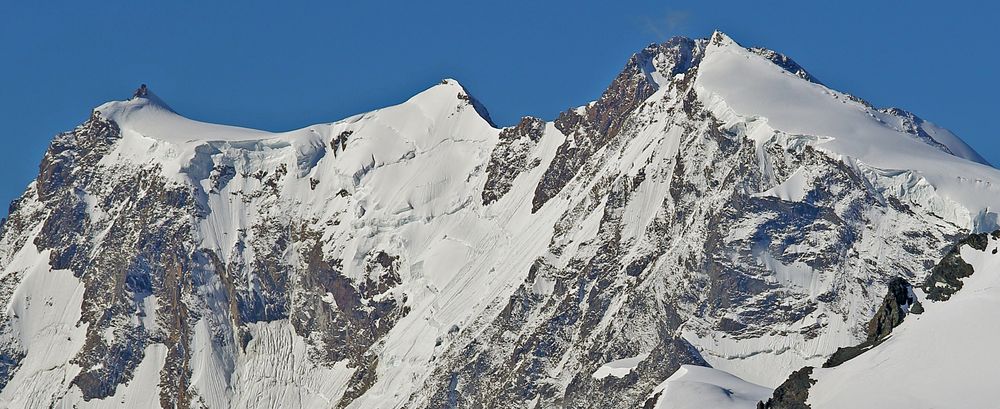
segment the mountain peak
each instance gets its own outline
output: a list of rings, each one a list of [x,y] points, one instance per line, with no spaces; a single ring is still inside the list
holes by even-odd
[[[147,85],[143,83],[140,86],[135,92],[133,96],[133,98],[145,97],[147,95],[148,91]]]
[[[189,119],[179,114],[143,83],[133,94],[132,98],[122,101],[111,101],[94,108],[103,117],[113,121],[123,129],[134,131],[146,137],[178,143],[194,140],[250,140],[263,139],[274,136],[269,132],[231,126],[206,123]]]
[[[79,405],[243,407],[434,407],[444,400],[466,407],[517,405],[625,408],[678,405],[719,408],[721,402],[751,407],[797,368],[820,365],[841,345],[853,345],[882,304],[882,283],[895,276],[951,286],[960,279],[970,297],[1000,280],[979,281],[982,271],[1000,268],[980,261],[995,254],[1000,235],[974,239],[978,255],[951,246],[953,237],[998,226],[1000,171],[949,155],[941,148],[947,135],[901,109],[880,111],[812,81],[786,57],[742,47],[722,32],[707,38],[676,37],[637,52],[596,101],[564,112],[553,123],[531,118],[501,130],[490,128],[486,111],[456,79],[436,80],[404,102],[338,121],[277,133],[198,122],[174,112],[147,87],[98,107],[92,120],[56,137],[39,166],[39,176],[14,205],[0,233],[0,302],[7,307],[0,326],[0,407]],[[950,323],[965,311],[996,311],[956,292],[952,314],[937,301],[923,303],[924,314],[891,336],[916,340],[952,327],[933,325],[914,338],[905,333],[928,321]],[[827,398],[840,379],[817,367],[815,398]],[[975,265],[976,275],[931,267],[947,252],[945,266]],[[840,366],[859,368],[878,354]]]
[[[992,179],[995,171],[979,163],[954,158],[976,158],[975,154],[963,150],[947,151],[927,143],[928,138],[915,138],[901,126],[893,126],[874,109],[846,94],[832,90],[816,82],[796,64],[761,51],[742,47],[722,32],[716,31],[712,36],[699,67],[696,88],[699,98],[713,114],[728,121],[766,119],[767,127],[787,135],[806,135],[819,141],[816,146],[841,158],[848,158],[879,169],[908,169],[926,179],[937,191],[977,212],[996,202],[1000,190],[987,183],[977,184],[971,181]],[[966,214],[967,226],[978,223]],[[945,131],[935,133],[945,141]],[[956,141],[945,145],[964,146]],[[962,157],[953,153],[963,152]]]
[[[444,78],[437,84],[415,96],[410,100],[417,100],[420,95],[434,93],[443,90],[447,93],[456,93],[455,97],[464,102],[472,106],[479,116],[488,123],[491,127],[498,128],[492,119],[486,107],[468,91],[469,90],[457,80],[452,78]]]
[[[134,104],[150,105],[154,105],[160,108],[176,113],[168,104],[155,94],[150,91],[147,85],[143,82],[136,90],[133,94],[132,98],[127,101],[136,103]]]
[[[437,85],[442,85],[454,87],[464,88],[460,83],[459,81],[453,78],[445,78],[441,80],[441,82]]]
[[[715,30],[710,38],[710,44],[717,46],[740,46],[737,42],[733,40],[730,36],[719,30]]]

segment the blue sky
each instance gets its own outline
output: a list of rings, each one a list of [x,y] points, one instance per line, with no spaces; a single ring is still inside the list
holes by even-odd
[[[529,1],[485,2],[453,1],[284,2],[264,1],[178,1],[140,6],[134,1],[109,0],[97,2],[10,2],[0,15],[0,120],[3,144],[0,150],[0,204],[16,198],[37,174],[37,166],[51,137],[84,121],[93,107],[105,101],[127,98],[142,81],[180,112],[195,119],[273,130],[286,130],[335,119],[399,102],[446,77],[455,77],[483,102],[500,125],[511,124],[525,114],[551,119],[561,111],[596,98],[634,51],[676,35],[703,37],[720,28],[745,46],[760,45],[788,54],[830,87],[863,97],[879,106],[899,106],[954,131],[994,164],[1000,164],[1000,151],[994,119],[1000,104],[1000,57],[995,19],[1000,9],[996,2],[866,1],[711,1],[629,1],[607,2]]]

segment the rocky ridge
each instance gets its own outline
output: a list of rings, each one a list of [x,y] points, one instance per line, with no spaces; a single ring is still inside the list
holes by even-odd
[[[148,89],[128,100],[101,105],[84,125],[56,137],[43,159],[38,178],[14,205],[0,235],[0,294],[7,308],[0,336],[0,401],[12,406],[101,405],[184,407],[462,407],[499,406],[634,407],[650,401],[650,393],[685,364],[711,366],[773,388],[799,367],[821,365],[840,347],[882,337],[914,305],[903,282],[929,282],[928,295],[961,277],[960,269],[931,269],[960,236],[988,228],[996,213],[951,191],[996,197],[1000,172],[978,163],[968,147],[904,111],[881,110],[825,87],[791,59],[768,49],[745,49],[720,32],[707,39],[676,38],[637,52],[598,100],[563,113],[553,123],[530,117],[511,127],[496,129],[484,107],[456,82],[448,79],[397,106],[280,134],[202,123],[181,117]],[[865,124],[926,157],[913,166],[945,161],[964,173],[952,186],[917,170],[885,168],[845,153],[821,135],[743,111],[711,79],[728,68],[732,56],[797,92],[814,92],[864,115]]]

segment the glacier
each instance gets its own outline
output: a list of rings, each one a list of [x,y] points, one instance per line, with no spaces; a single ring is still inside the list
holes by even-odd
[[[152,91],[97,107],[86,123],[53,139],[35,180],[15,203],[0,235],[0,298],[6,307],[0,334],[0,405],[19,407],[477,407],[633,407],[645,404],[699,407],[699,395],[736,407],[753,407],[798,368],[819,365],[840,347],[857,344],[893,276],[920,283],[959,237],[999,229],[1000,174],[955,135],[906,111],[874,107],[859,98],[827,88],[788,58],[771,50],[744,47],[719,31],[707,39],[675,38],[637,52],[598,100],[565,111],[553,121],[527,117],[515,125],[498,129],[485,109],[458,81],[446,79],[400,104],[333,122],[277,133],[199,122],[180,115]],[[859,358],[838,371],[822,372],[810,402],[839,408],[842,391],[873,363]],[[925,347],[917,325],[950,314],[928,302],[928,312],[882,346],[904,356]],[[963,289],[955,303],[990,284]]]

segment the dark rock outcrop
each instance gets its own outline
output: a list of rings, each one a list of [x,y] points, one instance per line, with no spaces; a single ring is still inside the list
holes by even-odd
[[[811,367],[805,367],[797,371],[792,373],[787,380],[776,388],[772,397],[765,402],[758,403],[757,407],[767,409],[807,409],[811,408],[806,402],[808,398],[810,388],[816,381],[810,378],[813,368]]]
[[[390,233],[431,221],[397,214],[391,220],[359,219],[381,202],[370,190],[339,187],[335,178],[311,173],[307,187],[331,186],[330,207],[311,208],[309,197],[283,197],[297,182],[293,162],[275,164],[261,146],[204,143],[195,151],[198,167],[166,175],[156,162],[102,160],[121,135],[116,124],[95,114],[84,126],[53,141],[36,182],[0,229],[0,259],[31,243],[49,256],[49,267],[71,271],[85,289],[80,325],[86,325],[86,342],[70,363],[81,369],[64,387],[79,387],[85,399],[103,399],[131,381],[149,346],[164,347],[165,361],[159,374],[161,406],[182,407],[201,398],[191,362],[196,351],[237,361],[268,346],[271,327],[284,327],[297,338],[295,360],[275,363],[325,377],[311,368],[337,368],[346,385],[322,397],[333,408],[383,394],[383,381],[398,386],[397,367],[418,368],[400,350],[398,332],[420,329],[421,366],[401,383],[413,388],[393,397],[416,407],[506,407],[510,406],[630,408],[645,404],[652,389],[684,364],[707,365],[694,343],[718,335],[750,343],[768,335],[805,343],[826,335],[826,315],[853,313],[853,305],[879,302],[867,289],[893,274],[910,278],[934,263],[960,228],[875,188],[864,172],[808,145],[801,135],[775,134],[765,139],[749,139],[749,122],[722,121],[703,105],[693,87],[706,40],[676,38],[637,53],[598,101],[563,113],[553,125],[566,139],[546,166],[537,151],[548,123],[531,117],[501,131],[488,163],[479,162],[465,185],[473,193],[457,204],[475,209],[528,192],[535,213],[556,195],[567,208],[527,222],[541,228],[481,238],[455,238],[484,269],[462,270],[471,286],[497,279],[496,286],[467,298],[433,261],[449,252],[417,257],[412,244],[436,244],[441,235],[395,235]],[[867,328],[867,344],[835,354],[841,362],[881,341],[910,312],[920,308],[904,280],[893,281]],[[812,367],[795,372],[762,407],[803,408],[808,397]],[[25,348],[12,341],[0,348],[0,386],[18,370]],[[824,282],[837,283],[814,294],[780,272],[784,266],[824,275]],[[343,159],[363,136],[347,129],[316,146]],[[216,203],[230,203],[235,217],[212,242],[199,242],[212,217],[225,218]],[[624,357],[643,357],[627,375],[594,378],[597,369]],[[762,49],[754,50],[781,68],[810,81],[816,80],[787,57]],[[794,175],[803,179],[801,198],[767,193]],[[18,285],[19,270],[0,279],[0,303],[6,305]],[[455,215],[473,217],[495,233],[507,233],[504,219],[480,218],[462,207]],[[463,90],[458,92],[459,111],[474,109],[488,121],[488,112]],[[938,280],[951,286],[963,276],[959,256],[955,271],[942,268]],[[530,250],[493,254],[505,242],[523,242],[529,234]],[[872,236],[906,254],[871,254]],[[319,390],[295,379],[277,379],[298,389],[299,397]],[[788,331],[789,325],[816,314],[819,319],[806,328]],[[895,221],[872,232],[872,214]],[[435,321],[441,311],[458,312],[447,322]],[[703,336],[692,342],[679,335],[682,329]],[[424,294],[449,294],[424,306]],[[541,180],[519,185],[518,176],[528,174]],[[246,373],[226,372],[218,378],[231,381]]]
[[[662,44],[653,44],[631,57],[625,67],[598,100],[580,110],[574,109],[563,112],[555,121],[555,126],[568,138],[558,149],[555,157],[537,185],[531,211],[536,212],[550,199],[559,193],[566,184],[573,178],[588,159],[618,135],[629,119],[629,115],[646,99],[659,89],[652,75],[655,71],[667,78],[686,72],[697,65],[701,58],[703,50],[703,42],[681,37],[675,37]]]
[[[859,345],[839,348],[823,365],[824,368],[835,367],[880,344],[891,333],[893,328],[901,324],[904,318],[911,307],[919,305],[912,291],[912,287],[906,280],[899,277],[893,277],[887,285],[887,294],[874,315],[867,325],[866,340]]]
[[[749,50],[769,60],[776,65],[797,76],[808,81],[818,84],[822,84],[820,81],[789,57],[785,55],[769,49],[760,47],[751,47]]]
[[[139,88],[134,92],[133,97],[134,98],[145,98],[148,94],[148,88],[146,84],[141,84]]]
[[[961,279],[973,275],[973,267],[962,259],[960,249],[967,244],[978,251],[985,251],[989,241],[986,232],[971,235],[954,245],[951,249],[938,264],[934,266],[922,287],[927,295],[927,299],[937,301],[945,301],[964,286]]]
[[[923,306],[915,297],[912,286],[905,280],[899,277],[894,277],[887,284],[887,293],[872,319],[868,322],[865,342],[855,346],[840,348],[823,364],[823,368],[832,368],[842,364],[881,344],[897,325],[902,323],[907,313],[919,314],[923,312]],[[928,294],[928,298],[937,301],[946,301],[963,286],[960,279],[972,275],[974,269],[960,257],[960,249],[967,245],[978,251],[987,251],[989,240],[987,232],[970,235],[956,243],[932,270],[924,285],[924,291]],[[760,402],[757,408],[772,409],[792,408],[797,409],[810,408],[804,403],[808,397],[809,386],[816,382],[808,377],[813,368],[807,367],[795,372],[774,392],[774,396],[766,402]],[[994,239],[1000,239],[1000,230],[991,233]]]
[[[516,126],[503,129],[500,133],[498,143],[493,151],[486,171],[487,176],[482,195],[483,204],[488,205],[500,199],[511,189],[514,179],[523,172],[538,166],[538,162],[529,163],[528,159],[543,134],[546,124],[543,120],[531,117],[524,117]]]

